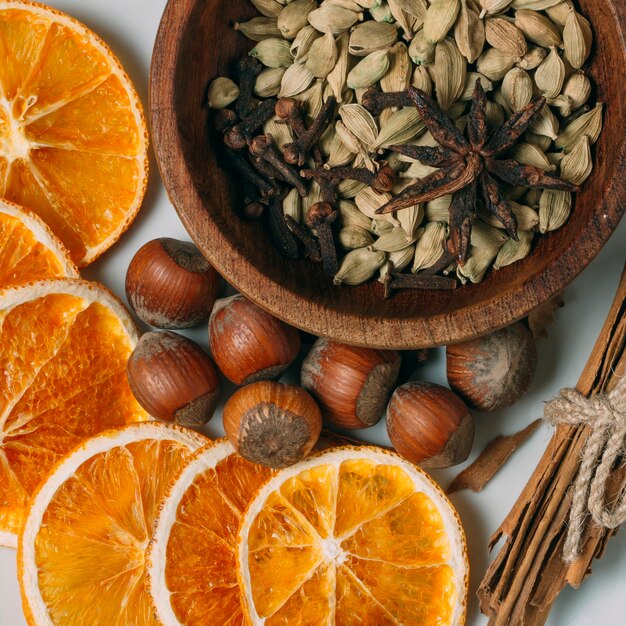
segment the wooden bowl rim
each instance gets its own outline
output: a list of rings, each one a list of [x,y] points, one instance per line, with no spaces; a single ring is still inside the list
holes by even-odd
[[[166,191],[182,222],[193,240],[215,269],[235,288],[255,303],[282,320],[309,333],[355,345],[386,349],[418,349],[463,341],[494,331],[522,318],[531,310],[558,292],[579,274],[597,254],[613,232],[626,209],[626,135],[622,137],[616,158],[617,165],[594,214],[597,218],[593,242],[589,245],[586,228],[573,238],[561,254],[548,264],[543,272],[534,274],[519,287],[504,289],[488,302],[473,303],[454,311],[435,314],[426,318],[415,317],[402,319],[369,316],[335,310],[319,302],[309,300],[269,279],[233,246],[214,222],[196,188],[186,160],[176,116],[174,86],[184,34],[196,4],[210,0],[168,0],[155,41],[151,64],[149,92],[151,129],[156,160]],[[608,0],[604,0],[620,35],[622,44],[626,41],[626,17]],[[201,211],[212,246],[203,245],[190,216],[191,211]],[[286,311],[301,311],[304,301],[308,310],[309,316],[291,317]],[[407,343],[407,332],[398,333],[398,324],[409,324],[412,341]],[[263,281],[272,283],[270,289],[258,290],[258,285]],[[615,196],[616,211],[610,211],[609,202]],[[626,129],[626,115],[622,127]],[[626,60],[626,45],[623,51]]]

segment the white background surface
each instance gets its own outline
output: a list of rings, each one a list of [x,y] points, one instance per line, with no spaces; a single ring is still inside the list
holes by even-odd
[[[471,461],[495,435],[515,432],[542,414],[542,403],[556,394],[561,387],[575,385],[607,313],[626,257],[626,219],[620,226],[600,255],[566,290],[566,307],[557,313],[557,322],[550,330],[550,338],[539,343],[539,366],[535,382],[530,392],[514,407],[500,413],[477,415],[477,437]],[[463,492],[452,497],[463,519],[468,538],[472,573],[471,603],[467,626],[482,626],[487,620],[479,614],[474,593],[489,561],[486,545],[489,537],[510,509],[543,452],[551,434],[543,427],[509,462],[481,494]],[[103,37],[119,57],[134,81],[147,109],[147,89],[151,51],[165,0],[50,0],[50,4],[78,18]],[[566,589],[559,598],[548,622],[549,626],[622,626],[626,624],[624,601],[626,594],[626,532],[622,531],[609,545],[604,559],[595,564],[594,575],[585,582],[580,590]],[[134,225],[118,244],[86,272],[88,278],[100,280],[122,297],[125,271],[132,256],[143,243],[159,236],[189,238],[169,203],[153,162],[151,182],[143,210]],[[24,626],[22,615],[13,551],[0,548],[0,626]],[[432,360],[417,373],[420,378],[445,384],[443,353],[439,350]],[[380,424],[365,434],[364,438],[381,442],[385,441],[384,426]],[[445,487],[457,470],[438,473],[437,477]],[[221,434],[220,418],[215,417],[208,430],[213,435]],[[199,328],[190,334],[206,346],[205,328]]]

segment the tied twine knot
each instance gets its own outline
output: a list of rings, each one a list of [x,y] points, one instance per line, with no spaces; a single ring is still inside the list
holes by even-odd
[[[545,419],[555,425],[587,426],[591,431],[582,452],[581,464],[573,488],[573,495],[568,530],[563,551],[563,558],[566,563],[573,563],[580,556],[582,536],[587,513],[591,514],[592,519],[598,526],[610,529],[616,528],[626,521],[626,487],[622,490],[614,504],[610,507],[606,505],[607,482],[618,460],[626,455],[626,376],[623,376],[612,391],[606,394],[600,394],[587,398],[574,389],[563,389],[558,397],[547,403],[544,410]]]

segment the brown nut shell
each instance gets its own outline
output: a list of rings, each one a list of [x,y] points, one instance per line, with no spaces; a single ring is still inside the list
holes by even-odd
[[[220,277],[193,244],[169,238],[160,238],[147,243],[136,253],[129,266],[126,277],[126,294],[130,305],[140,319],[155,327],[163,329],[179,329],[191,327],[208,318],[216,299],[219,287]]]
[[[474,436],[474,424],[472,416],[464,403],[455,393],[440,385],[424,382],[409,382],[397,388],[389,403],[387,411],[387,428],[389,437],[396,451],[408,460],[425,468],[441,468],[450,467],[466,460],[470,453]]]
[[[487,412],[505,408],[514,404],[528,389],[534,378],[537,362],[537,355],[535,343],[529,330],[520,322],[485,336],[465,342],[448,346],[446,350],[447,376],[449,385],[471,408]]]
[[[232,444],[241,456],[252,462],[275,468],[287,467],[303,459],[311,450],[319,438],[322,426],[321,411],[311,396],[303,388],[270,381],[260,381],[241,388],[233,394],[224,407],[223,418],[224,429]]]
[[[219,392],[219,381],[216,369],[210,357],[194,342],[181,335],[169,332],[150,332],[143,335],[129,359],[127,366],[127,375],[130,388],[140,405],[154,417],[167,422],[188,426],[197,426],[205,424],[212,418],[217,404]]]
[[[300,335],[298,330],[282,322],[240,295],[217,301],[209,321],[209,341],[212,354],[219,369],[229,380],[238,385],[247,384],[261,380],[269,380],[278,378],[300,353]]]
[[[355,347],[320,338],[314,344],[303,363],[301,373],[301,385],[310,392],[320,405],[325,421],[342,428],[357,429],[370,427],[377,423],[384,414],[387,402],[397,381],[401,363],[400,352]]]

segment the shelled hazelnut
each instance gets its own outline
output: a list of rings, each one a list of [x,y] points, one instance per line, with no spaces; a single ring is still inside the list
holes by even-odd
[[[127,366],[127,374],[129,385],[136,399],[149,414],[161,420],[187,426],[197,426],[205,424],[211,419],[217,405],[219,390],[219,382],[217,372],[210,357],[194,342],[181,335],[169,332],[150,332],[143,335],[129,359]]]
[[[247,384],[261,380],[269,380],[278,378],[298,355],[300,348],[300,335],[298,330],[282,322],[254,304],[240,294],[217,301],[209,319],[209,342],[213,357],[220,371],[232,382],[239,385]]]
[[[126,294],[130,305],[141,320],[155,327],[163,329],[181,329],[194,326],[208,317],[216,299],[220,278],[217,273],[193,244],[169,238],[160,238],[147,243],[136,253],[129,266],[126,277]]]
[[[390,440],[396,451],[410,461],[426,468],[443,468],[453,466],[466,460],[471,450],[474,434],[474,426],[473,419],[465,404],[455,393],[440,385],[424,382],[409,382],[397,388],[392,396],[387,409],[387,429]]]
[[[534,377],[537,364],[537,355],[535,343],[529,330],[522,323],[518,323],[480,338],[448,346],[446,350],[447,376],[449,385],[465,402],[471,408],[486,412],[509,407],[515,403],[528,389]]]
[[[354,347],[321,338],[316,341],[304,361],[301,372],[301,385],[310,392],[320,405],[324,419],[335,426],[351,429],[367,428],[377,423],[384,414],[386,405],[398,377],[401,361],[400,352]]]
[[[320,409],[310,395],[302,388],[270,381],[261,381],[246,386],[235,392],[225,404],[223,418],[224,428],[229,439],[240,455],[252,462],[275,468],[287,467],[304,458],[311,450],[320,436],[322,423]]]

